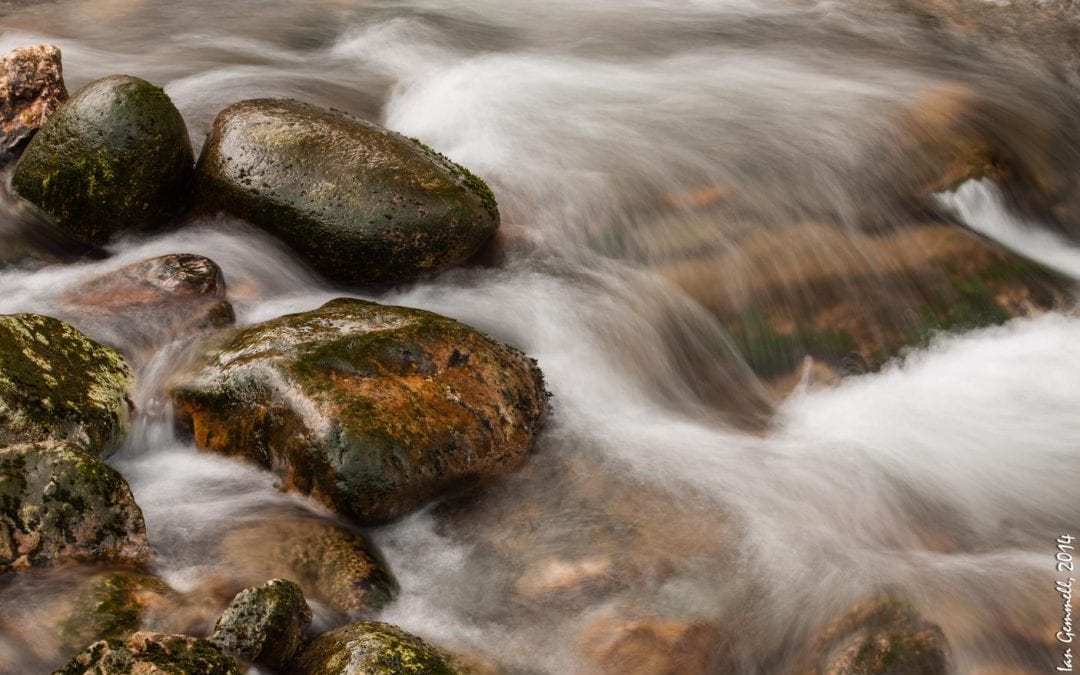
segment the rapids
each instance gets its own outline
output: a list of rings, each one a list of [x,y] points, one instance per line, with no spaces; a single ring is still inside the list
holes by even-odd
[[[1077,111],[1080,97],[1044,63],[1013,50],[957,50],[896,3],[849,0],[307,0],[63,0],[56,2],[0,2],[0,51],[45,40],[62,47],[68,89],[119,71],[162,83],[187,120],[197,148],[217,110],[243,97],[288,96],[351,111],[421,140],[476,171],[492,185],[503,213],[502,239],[488,261],[403,287],[367,292],[333,287],[269,237],[239,222],[219,218],[115,243],[108,258],[0,271],[0,313],[30,311],[66,317],[58,296],[87,278],[154,255],[177,252],[205,254],[222,266],[240,324],[250,324],[346,294],[437,311],[470,324],[538,358],[553,396],[553,414],[527,468],[472,499],[450,501],[369,533],[402,583],[402,595],[378,617],[462,651],[476,651],[524,672],[588,672],[578,648],[589,623],[627,607],[644,615],[702,618],[736,628],[735,656],[743,673],[785,672],[801,639],[853,602],[886,588],[903,596],[945,631],[956,672],[1046,672],[1059,657],[1051,647],[1061,599],[1054,593],[1054,539],[1080,523],[1080,317],[1055,312],[961,335],[938,335],[929,346],[831,388],[801,386],[781,401],[735,355],[730,337],[711,314],[656,268],[703,247],[740,253],[740,231],[824,218],[854,229],[868,203],[886,220],[896,214],[891,190],[912,157],[887,151],[903,133],[892,114],[938,84],[961,82],[994,103],[987,116],[968,123],[994,129],[1021,155],[1030,138],[1054,132]],[[181,591],[229,573],[214,551],[226,530],[265,509],[320,509],[274,489],[272,477],[240,463],[205,455],[175,438],[162,392],[193,346],[128,334],[86,316],[72,320],[91,336],[136,352],[141,416],[124,450],[110,461],[127,477],[146,517],[157,573]],[[1073,279],[1080,279],[1080,248],[1031,217],[1015,215],[990,183],[970,182],[939,200],[958,222]],[[60,661],[38,613],[67,581],[29,576],[0,587],[0,654],[34,673]],[[590,606],[521,603],[512,590],[521,573],[550,560],[577,560],[612,555],[632,579]],[[5,193],[0,233],[26,237],[63,259],[71,252]],[[746,282],[736,270],[702,268],[696,281],[725,292]],[[1079,135],[1062,139],[1053,163],[1080,167]],[[733,197],[702,214],[711,189]],[[333,622],[328,609],[316,607],[316,621]]]

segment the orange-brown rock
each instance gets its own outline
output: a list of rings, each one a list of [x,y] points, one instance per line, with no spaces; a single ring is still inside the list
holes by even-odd
[[[207,356],[203,367],[172,390],[179,425],[203,449],[251,459],[280,475],[286,488],[307,494],[361,523],[385,522],[449,491],[502,475],[522,463],[546,412],[547,398],[539,368],[523,354],[451,319],[423,311],[340,298],[310,312],[285,316],[244,330]]]
[[[15,49],[0,58],[0,166],[18,154],[34,134],[68,97],[63,78],[60,49],[47,43]]]
[[[585,633],[583,648],[584,654],[596,672],[623,675],[682,675],[690,673],[730,672],[733,666],[730,645],[724,633],[710,623],[678,618],[647,617],[643,618],[619,618],[603,619],[592,625]]]

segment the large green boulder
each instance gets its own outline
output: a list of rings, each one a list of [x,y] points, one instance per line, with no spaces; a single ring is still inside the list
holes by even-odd
[[[547,396],[539,368],[523,354],[451,319],[424,311],[341,298],[311,312],[284,316],[244,330],[206,357],[203,367],[172,390],[179,426],[202,448],[252,460],[281,475],[284,487],[308,494],[361,523],[383,523],[447,491],[499,476],[523,462],[546,411]]]
[[[63,105],[30,142],[11,179],[15,193],[39,207],[54,219],[58,226],[90,246],[102,245],[117,233],[143,228],[180,213],[189,202],[195,157],[183,118],[162,89],[135,77],[117,75],[100,79],[85,86]]]
[[[255,224],[281,238],[324,275],[346,283],[395,282],[466,261],[493,235],[500,221],[494,197],[481,179],[420,143],[344,113],[289,100],[258,99],[236,103],[219,113],[200,156],[197,169],[198,199],[202,209],[224,211]]]
[[[168,605],[176,593],[163,581],[157,577],[139,572],[120,570],[98,574],[86,580],[71,597],[71,604],[58,625],[58,633],[71,654],[89,643],[104,639],[121,639],[127,637],[141,628],[144,617],[154,608]]]
[[[208,640],[186,636],[144,632],[137,632],[125,640],[112,639],[95,642],[73,658],[67,665],[56,671],[53,675],[116,675],[134,673],[161,675],[242,675],[243,671],[233,659],[223,654]]]
[[[295,659],[289,672],[298,675],[337,675],[345,673],[364,673],[368,675],[462,675],[469,671],[454,664],[447,655],[429,643],[394,626],[378,622],[357,622],[319,636]]]
[[[118,447],[127,430],[129,418],[129,393],[133,386],[132,374],[123,357],[116,351],[93,341],[71,326],[54,318],[32,314],[0,316],[0,445],[49,439],[69,441],[94,454],[106,456]]]
[[[0,448],[0,574],[10,570],[42,566],[65,561],[103,561],[133,564],[146,563],[150,553],[142,514],[122,476],[99,459],[70,444],[60,441],[16,445]]]
[[[294,582],[282,579],[274,579],[261,586],[242,590],[232,601],[217,622],[211,640],[225,653],[248,662],[260,664],[276,670],[285,666],[296,652],[312,619],[312,613],[299,586]]]

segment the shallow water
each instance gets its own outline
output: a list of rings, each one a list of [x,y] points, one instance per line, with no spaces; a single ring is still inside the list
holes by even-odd
[[[833,388],[802,387],[781,401],[740,361],[719,321],[657,268],[708,251],[740,252],[743,233],[824,219],[847,231],[912,219],[895,201],[895,185],[925,157],[904,144],[903,111],[935,87],[969,87],[993,104],[962,125],[994,130],[1018,154],[1074,116],[1078,99],[1060,72],[1005,45],[993,52],[951,42],[893,4],[835,0],[429,1],[187,2],[89,1],[0,4],[0,49],[43,40],[61,45],[70,90],[102,75],[123,71],[162,83],[186,117],[197,146],[216,112],[228,102],[255,96],[291,96],[350,111],[422,140],[488,179],[500,200],[504,230],[490,262],[364,297],[443,312],[520,348],[538,360],[553,396],[553,414],[527,468],[471,499],[439,505],[370,533],[400,580],[403,593],[379,617],[441,643],[532,673],[591,672],[581,648],[590,624],[612,615],[700,619],[739,629],[734,661],[742,672],[784,672],[808,633],[855,601],[885,590],[906,598],[946,631],[956,672],[1045,671],[1055,662],[1054,540],[1079,522],[1074,480],[1080,465],[1080,318],[1053,313],[959,336],[939,335],[929,347]],[[146,517],[159,575],[182,591],[231,573],[215,551],[229,527],[269,508],[320,509],[274,490],[272,477],[238,463],[204,455],[174,439],[162,391],[193,346],[160,339],[139,361],[138,428],[114,463],[127,477]],[[117,242],[106,259],[0,272],[0,312],[36,311],[68,318],[93,336],[129,350],[146,342],[63,306],[59,296],[92,276],[156,254],[205,253],[222,266],[240,325],[310,308],[350,292],[322,280],[275,241],[242,224],[222,218]],[[1074,279],[1080,278],[1080,248],[1039,222],[1013,214],[991,184],[972,181],[939,202],[965,225]],[[531,601],[521,581],[553,561],[614,560],[613,585],[587,597]],[[0,655],[33,672],[62,658],[45,638],[11,627],[0,635]],[[0,604],[16,618],[60,588],[28,577],[0,593]],[[53,253],[67,250],[5,196],[2,229],[30,228]],[[729,293],[746,284],[745,271],[704,267],[694,282]],[[1049,163],[1076,165],[1076,138],[1064,135]]]

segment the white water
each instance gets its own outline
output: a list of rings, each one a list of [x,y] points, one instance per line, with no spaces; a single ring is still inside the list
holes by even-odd
[[[117,69],[162,82],[188,119],[196,145],[218,108],[238,98],[284,94],[352,110],[429,143],[491,181],[504,214],[504,249],[495,267],[460,269],[374,299],[447,313],[537,357],[553,395],[554,413],[528,468],[457,510],[433,508],[371,533],[403,586],[401,596],[380,617],[434,640],[534,672],[589,672],[580,647],[589,623],[609,614],[703,619],[738,627],[737,656],[745,672],[780,672],[807,633],[854,601],[889,588],[945,629],[958,673],[995,665],[1044,670],[1057,655],[1049,650],[1059,605],[1053,590],[1054,539],[1077,523],[1076,479],[1080,457],[1080,318],[1055,313],[961,336],[941,336],[926,350],[832,389],[801,389],[780,404],[766,431],[750,433],[730,424],[728,413],[754,416],[775,400],[735,357],[717,320],[648,264],[685,248],[739,248],[738,231],[828,215],[850,227],[863,206],[886,195],[888,175],[866,176],[863,166],[900,133],[892,115],[927,86],[962,79],[990,93],[1004,112],[1040,128],[1051,116],[1031,92],[1064,97],[1054,79],[1032,64],[955,57],[923,40],[915,23],[888,13],[875,22],[844,2],[349,2],[312,3],[69,3],[31,7],[1,18],[0,48],[47,39],[62,45],[71,88]],[[115,464],[128,478],[147,519],[159,574],[180,590],[225,570],[212,551],[226,528],[255,511],[300,501],[274,491],[271,477],[238,463],[203,455],[172,439],[167,417],[145,418]],[[91,276],[163,252],[201,253],[221,264],[241,325],[312,307],[348,292],[322,281],[275,242],[237,222],[215,221],[118,243],[107,260],[0,273],[0,312],[64,313],[56,298]],[[1008,213],[990,186],[971,182],[943,200],[968,226],[1073,278],[1080,278],[1080,248]],[[583,605],[524,605],[511,589],[534,563],[615,554],[633,581]],[[140,373],[139,408],[152,409],[188,345],[165,345]],[[706,214],[685,205],[688,195],[718,186],[733,197]],[[123,347],[125,337],[83,318],[82,329]],[[715,269],[705,283],[736,287],[742,280]]]

